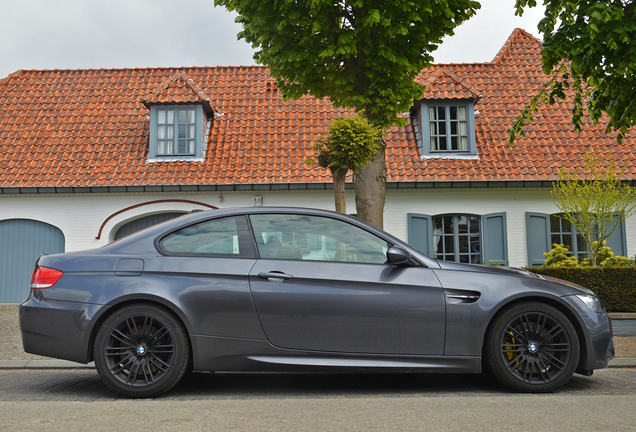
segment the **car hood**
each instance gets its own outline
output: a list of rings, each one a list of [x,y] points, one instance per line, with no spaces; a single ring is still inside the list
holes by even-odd
[[[437,260],[438,263],[441,269],[448,270],[462,271],[477,272],[482,273],[511,275],[542,279],[544,277],[524,269],[511,267],[488,265],[466,264]]]
[[[470,264],[466,264],[436,260],[440,267],[439,269],[448,270],[474,272],[524,277],[543,280],[568,286],[576,289],[588,294],[594,294],[592,291],[575,283],[552,277],[537,274],[522,268],[517,268],[501,266]]]

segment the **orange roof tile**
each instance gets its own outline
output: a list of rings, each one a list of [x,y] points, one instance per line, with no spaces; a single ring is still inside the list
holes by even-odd
[[[140,99],[144,105],[149,106],[155,104],[170,103],[174,104],[185,103],[202,103],[208,109],[210,109],[210,99],[197,84],[183,72],[178,72],[157,88],[149,95]]]
[[[19,71],[0,81],[0,188],[29,187],[73,187],[330,183],[329,171],[308,166],[304,161],[312,155],[312,146],[331,120],[350,113],[333,107],[329,101],[308,96],[284,102],[266,66],[232,67]],[[422,159],[419,154],[414,125],[389,130],[385,139],[387,146],[387,178],[388,182],[527,181],[555,180],[560,167],[580,166],[585,152],[592,149],[611,154],[623,164],[627,178],[636,179],[636,134],[627,135],[621,146],[616,145],[614,134],[604,134],[604,126],[585,123],[582,131],[576,132],[570,122],[569,104],[562,102],[541,107],[526,132],[512,147],[507,144],[507,131],[523,107],[548,78],[541,71],[540,41],[519,28],[512,34],[493,62],[477,64],[456,64],[434,65],[421,72],[420,82],[430,84],[424,97],[477,98],[475,124],[478,159]],[[157,103],[211,103],[215,111],[224,115],[213,120],[204,162],[179,161],[148,163],[149,125],[147,105]]]
[[[467,86],[459,79],[446,73],[443,69],[437,69],[435,72],[431,73],[427,79],[425,79],[423,83],[426,87],[423,97],[425,99],[479,99],[480,96]]]

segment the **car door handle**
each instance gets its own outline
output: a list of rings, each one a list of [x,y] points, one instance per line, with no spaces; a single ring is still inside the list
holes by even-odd
[[[290,279],[294,276],[287,274],[277,271],[271,271],[269,272],[262,272],[258,273],[258,277],[262,279]]]

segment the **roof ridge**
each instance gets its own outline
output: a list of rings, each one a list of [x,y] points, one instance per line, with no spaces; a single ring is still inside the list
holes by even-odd
[[[190,69],[199,70],[222,69],[238,69],[242,68],[257,69],[266,69],[269,67],[265,65],[219,65],[215,66],[184,66],[178,67],[174,66],[168,67],[129,67],[109,68],[105,67],[101,68],[85,68],[63,69],[20,69],[17,71],[12,73],[6,78],[1,78],[0,81],[5,80],[10,77],[17,74],[30,72],[37,73],[66,72],[84,72],[107,71],[111,71],[115,72],[122,71],[144,71],[159,70],[163,71],[172,70],[183,70]]]
[[[476,92],[469,86],[464,84],[462,79],[457,78],[452,74],[447,73],[443,67],[440,67],[431,74],[428,79],[423,82],[426,88],[424,95],[428,92],[430,88],[433,84],[437,83],[440,78],[440,76],[444,76],[448,78],[455,84],[459,86],[466,91],[476,99],[481,98],[481,95]]]
[[[183,71],[179,71],[170,77],[150,94],[146,97],[140,99],[142,103],[147,104],[154,98],[173,85],[176,81],[183,81],[188,88],[193,92],[200,102],[205,102],[209,103],[210,99],[196,83]]]
[[[15,77],[19,76],[23,71],[22,69],[21,69],[17,71],[9,74],[8,76],[4,78],[0,78],[0,85],[4,84],[4,83],[8,82]]]
[[[454,75],[448,74],[444,71],[442,71],[442,73],[450,78],[456,83],[465,89],[469,92],[478,100],[481,96],[473,91],[471,87],[468,86],[463,83],[463,80],[456,78]]]
[[[428,88],[428,86],[432,84],[436,81],[440,74],[444,73],[444,71],[443,67],[439,67],[429,75],[429,78],[425,80],[423,84]]]
[[[525,30],[521,28],[515,28],[502,47],[490,63],[496,64],[501,62],[503,58],[509,54],[512,45],[518,38],[523,37],[528,39],[538,44],[539,48],[542,49],[542,42],[537,38],[533,35],[529,33]]]

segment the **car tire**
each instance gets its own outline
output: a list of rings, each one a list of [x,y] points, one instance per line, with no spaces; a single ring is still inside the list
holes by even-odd
[[[515,304],[496,317],[486,336],[485,345],[485,358],[487,366],[495,378],[508,387],[518,392],[537,393],[551,392],[564,385],[572,376],[577,366],[580,353],[580,345],[575,329],[566,316],[554,307],[541,303],[534,302]]]
[[[189,368],[190,347],[186,330],[180,320],[170,311],[157,305],[144,303],[125,306],[112,313],[100,327],[95,340],[94,351],[95,366],[102,380],[113,390],[123,395],[135,398],[155,397],[169,390],[179,382]]]

